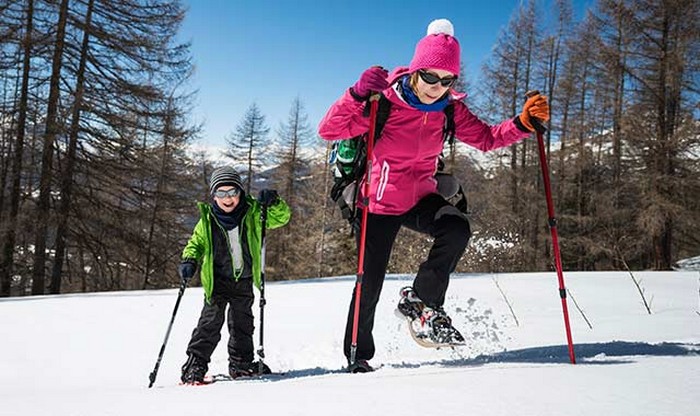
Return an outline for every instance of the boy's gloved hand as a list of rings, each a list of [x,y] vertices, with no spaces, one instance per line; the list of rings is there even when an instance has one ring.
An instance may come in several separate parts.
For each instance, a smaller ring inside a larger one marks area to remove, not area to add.
[[[531,131],[535,131],[531,119],[534,118],[542,122],[548,121],[550,117],[547,97],[537,94],[527,99],[524,105],[522,112],[519,116],[521,122],[524,127]]]
[[[179,272],[181,279],[183,283],[187,284],[195,274],[196,266],[196,262],[191,259],[187,259],[182,261],[179,265]]]
[[[388,71],[381,67],[377,66],[373,66],[363,72],[359,79],[352,88],[353,92],[359,97],[363,98],[368,98],[372,92],[381,92],[389,86],[387,79]]]
[[[268,189],[264,189],[260,191],[258,200],[261,204],[265,206],[269,206],[273,204],[278,200],[279,196],[277,190]]]

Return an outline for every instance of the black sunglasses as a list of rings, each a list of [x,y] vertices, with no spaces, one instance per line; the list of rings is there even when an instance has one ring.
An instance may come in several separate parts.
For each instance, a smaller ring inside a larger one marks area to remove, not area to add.
[[[240,193],[240,189],[236,187],[233,187],[235,188],[226,191],[222,190],[217,190],[214,192],[214,196],[222,199],[226,197],[235,197],[239,195]]]
[[[432,73],[421,70],[419,70],[418,73],[421,79],[426,83],[430,85],[433,85],[440,82],[441,86],[446,87],[451,87],[454,83],[458,77],[453,76],[442,78]]]

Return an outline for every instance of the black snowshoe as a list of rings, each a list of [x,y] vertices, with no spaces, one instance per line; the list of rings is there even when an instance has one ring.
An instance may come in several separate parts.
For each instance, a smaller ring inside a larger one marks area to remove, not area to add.
[[[421,346],[431,348],[451,347],[460,346],[465,344],[465,339],[457,329],[452,326],[451,319],[445,312],[442,307],[435,308],[431,308],[425,305],[415,293],[411,287],[405,287],[400,290],[401,299],[397,307],[397,315],[403,317],[408,320],[409,326],[409,330],[414,340]]]

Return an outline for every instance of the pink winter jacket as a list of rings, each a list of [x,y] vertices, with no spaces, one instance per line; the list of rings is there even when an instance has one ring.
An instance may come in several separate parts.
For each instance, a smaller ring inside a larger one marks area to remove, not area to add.
[[[443,130],[445,115],[443,111],[426,112],[413,108],[404,101],[394,88],[390,87],[382,92],[392,102],[390,114],[373,151],[371,165],[369,209],[372,213],[388,215],[399,215],[408,211],[421,199],[430,193],[437,193],[437,185],[434,175],[436,171],[438,158],[443,149]],[[482,151],[487,151],[507,146],[527,137],[530,133],[521,131],[511,119],[491,127],[476,117],[462,101],[454,100],[455,138]],[[366,133],[369,129],[369,118],[363,116],[364,101],[354,99],[348,90],[332,105],[319,125],[319,135],[326,140],[343,140]],[[390,79],[395,80],[407,71],[402,68],[394,71]]]

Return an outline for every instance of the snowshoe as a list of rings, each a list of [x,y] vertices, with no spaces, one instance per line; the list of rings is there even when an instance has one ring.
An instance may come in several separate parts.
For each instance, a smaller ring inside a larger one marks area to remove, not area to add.
[[[189,355],[188,359],[182,368],[181,381],[184,384],[205,384],[205,376],[208,370],[208,363],[204,360],[194,355]]]
[[[451,319],[441,307],[435,308],[431,308],[425,305],[415,293],[411,287],[406,287],[400,290],[401,299],[397,307],[397,315],[403,317],[408,320],[409,331],[414,340],[421,346],[429,348],[435,348],[461,346],[465,344],[465,339],[457,329],[452,326]]]

